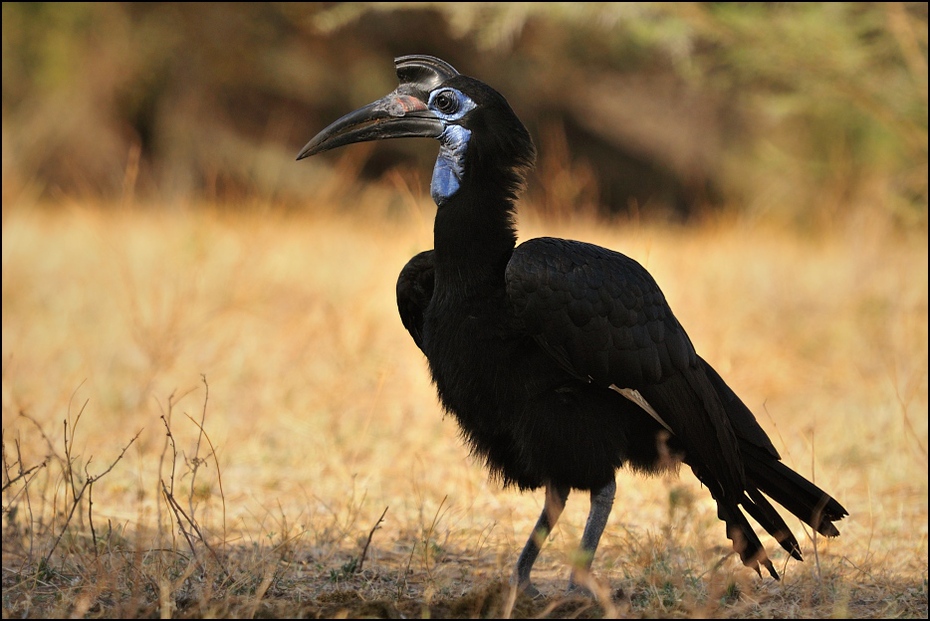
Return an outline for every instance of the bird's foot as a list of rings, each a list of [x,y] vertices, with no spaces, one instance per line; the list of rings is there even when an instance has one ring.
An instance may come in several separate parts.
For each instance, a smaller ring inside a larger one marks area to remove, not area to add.
[[[576,596],[587,597],[593,599],[597,599],[596,595],[589,587],[576,583],[574,580],[570,580],[569,584],[566,590],[566,594],[570,596]]]
[[[598,582],[593,583],[594,589],[580,584],[571,579],[565,594],[570,597],[586,597],[604,604],[603,598],[615,604],[620,604],[624,602],[629,603],[629,597],[621,586],[612,591],[609,585]]]
[[[516,586],[519,592],[523,593],[533,599],[540,599],[544,597],[542,593],[528,580],[523,581],[511,580],[511,584]]]
[[[585,597],[599,602],[608,601],[616,599],[616,594],[611,593],[609,583],[602,582],[596,578],[589,570],[578,568],[572,572],[566,594],[570,596],[581,597]],[[617,592],[622,594],[622,589]]]

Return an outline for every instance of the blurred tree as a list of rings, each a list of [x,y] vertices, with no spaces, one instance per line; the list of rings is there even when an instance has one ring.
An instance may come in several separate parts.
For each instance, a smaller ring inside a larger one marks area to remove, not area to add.
[[[719,204],[806,221],[826,221],[859,204],[880,208],[905,224],[927,224],[927,3],[169,3],[3,3],[2,47],[3,204],[26,195],[82,194],[110,199],[138,195],[172,198],[242,199],[253,196],[276,201],[310,201],[329,173],[326,159],[299,166],[292,162],[298,148],[327,122],[395,87],[390,58],[404,53],[431,53],[500,88],[540,142],[540,172],[531,201],[541,209],[562,213],[581,206],[655,213],[688,213]],[[391,141],[373,148],[362,172],[373,179],[397,162],[415,162],[425,171],[436,147],[416,141]]]

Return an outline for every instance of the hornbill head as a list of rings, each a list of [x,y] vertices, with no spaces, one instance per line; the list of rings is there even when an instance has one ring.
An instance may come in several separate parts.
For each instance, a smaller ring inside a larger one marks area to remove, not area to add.
[[[441,205],[457,193],[471,175],[480,168],[481,182],[486,185],[496,178],[509,198],[514,196],[535,157],[535,149],[528,132],[502,95],[482,82],[461,74],[445,61],[427,55],[409,55],[394,59],[400,84],[392,93],[342,117],[324,129],[299,152],[298,160],[348,144],[389,138],[424,137],[437,139],[441,146],[430,189],[436,202]]]

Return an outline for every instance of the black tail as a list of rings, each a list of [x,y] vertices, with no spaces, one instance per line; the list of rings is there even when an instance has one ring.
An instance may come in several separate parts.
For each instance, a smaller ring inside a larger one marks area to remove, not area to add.
[[[827,493],[782,463],[779,455],[751,412],[708,363],[702,361],[706,373],[718,393],[737,437],[746,480],[745,494],[742,499],[722,503],[718,498],[718,516],[727,524],[728,534],[745,565],[759,569],[759,563],[763,564],[777,580],[778,576],[737,503],[795,559],[802,560],[798,542],[783,519],[762,492],[822,535],[832,537],[840,534],[833,523],[848,515],[847,510]],[[695,473],[701,478],[701,474],[696,468]]]
[[[776,502],[824,536],[834,537],[840,534],[833,522],[840,520],[848,514],[847,510],[827,493],[791,469],[780,461],[773,458],[756,446],[747,442],[740,445],[748,483],[764,492]]]
[[[696,476],[709,488],[717,503],[717,516],[725,523],[728,538],[732,540],[734,549],[739,555],[743,564],[754,569],[761,574],[761,565],[777,580],[779,576],[772,563],[767,556],[765,549],[743,512],[744,511],[777,540],[784,549],[795,559],[802,560],[799,544],[782,517],[753,484],[748,482],[742,495],[734,497],[721,498],[712,492],[714,488],[706,483],[707,472],[697,464],[689,463]]]
[[[778,517],[772,521],[764,509],[758,509],[756,504],[745,497],[741,500],[728,498],[719,498],[712,492],[717,503],[717,515],[726,525],[727,537],[732,540],[734,550],[738,553],[743,564],[756,570],[761,575],[760,566],[764,566],[773,578],[778,580],[779,576],[754,530],[740,508],[739,504],[770,533],[783,531],[776,525],[785,523]],[[707,485],[700,468],[692,464],[691,466],[698,478]],[[786,527],[783,532],[787,534],[796,549],[797,543]],[[772,506],[765,502],[770,510]],[[708,485],[708,490],[714,490]]]

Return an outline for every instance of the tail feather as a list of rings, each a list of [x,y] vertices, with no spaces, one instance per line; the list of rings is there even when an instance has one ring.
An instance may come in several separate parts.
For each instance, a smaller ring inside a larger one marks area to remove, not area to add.
[[[767,555],[764,547],[745,516],[736,504],[726,500],[717,500],[718,509],[717,516],[726,524],[727,536],[733,543],[734,550],[738,553],[743,564],[754,569],[761,575],[760,565],[764,566],[771,576],[777,580],[781,579]]]
[[[746,510],[770,535],[774,537],[785,550],[794,558],[799,561],[803,560],[798,542],[781,516],[777,511],[759,491],[751,486],[746,491],[749,497],[742,504]]]
[[[834,537],[840,534],[833,523],[848,515],[847,510],[828,494],[781,462],[772,458],[751,444],[743,443],[741,449],[747,476],[747,482],[764,492],[776,502],[824,536]]]
[[[763,492],[787,510],[825,536],[836,536],[840,533],[832,523],[848,515],[846,509],[822,490],[772,456],[767,451],[744,440],[739,447],[746,474],[746,486],[739,496],[717,497],[714,486],[708,485],[708,478],[712,476],[707,469],[689,458],[685,459],[696,475],[709,489],[717,502],[719,518],[726,524],[727,534],[745,566],[754,568],[761,574],[760,565],[765,567],[775,580],[779,578],[760,541],[743,512],[744,511],[767,532],[795,559],[803,561],[799,543],[784,520]]]
[[[800,546],[788,526],[766,496],[824,536],[833,537],[841,534],[833,523],[848,515],[847,510],[831,496],[780,461],[780,456],[752,413],[709,364],[700,359],[704,370],[719,398],[737,438],[740,461],[745,475],[745,489],[737,496],[740,507],[729,497],[725,503],[718,499],[718,516],[726,523],[729,536],[744,563],[757,569],[759,563],[763,564],[777,580],[778,576],[742,511],[747,513],[778,541],[793,558],[801,560]],[[699,479],[710,476],[710,470],[692,462],[691,465]]]

